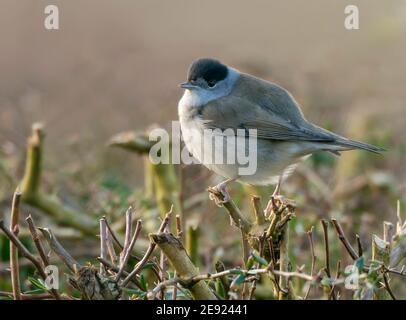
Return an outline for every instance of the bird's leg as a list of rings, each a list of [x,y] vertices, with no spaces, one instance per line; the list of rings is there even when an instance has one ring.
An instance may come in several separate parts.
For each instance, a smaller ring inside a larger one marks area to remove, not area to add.
[[[212,193],[209,194],[210,199],[215,201],[217,205],[220,205],[229,201],[230,201],[231,198],[227,190],[227,185],[231,182],[235,181],[238,178],[230,178],[228,179],[223,181],[212,188],[213,189],[219,192],[223,197],[223,199],[221,200]]]
[[[283,179],[283,175],[282,173],[279,177],[277,185],[271,197],[274,201],[273,202],[276,200],[281,203],[282,205],[284,201],[284,197],[281,194],[281,186]]]
[[[280,193],[282,181],[282,176],[283,175],[279,176],[278,182],[276,187],[272,195],[273,197],[277,197],[280,196]]]

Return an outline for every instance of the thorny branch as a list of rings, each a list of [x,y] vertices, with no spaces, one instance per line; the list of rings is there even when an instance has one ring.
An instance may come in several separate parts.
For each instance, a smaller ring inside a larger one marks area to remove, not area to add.
[[[149,246],[146,252],[143,257],[137,264],[131,273],[125,278],[121,284],[122,287],[126,287],[130,281],[143,267],[147,262],[150,256],[154,250],[156,246],[156,244],[152,242],[150,242]],[[158,232],[163,232],[170,221],[170,219],[172,215],[172,207],[171,210],[167,213],[160,226]]]
[[[353,260],[355,260],[359,257],[358,255],[353,248],[345,235],[342,228],[340,224],[337,220],[333,218],[331,220],[335,228],[337,234],[341,242],[342,242],[346,249],[349,254]]]
[[[178,285],[190,291],[195,298],[217,299],[219,295],[215,294],[204,281],[220,279],[224,280],[228,277],[244,275],[242,297],[254,298],[255,291],[261,274],[267,274],[274,284],[276,292],[276,297],[285,298],[290,294],[289,279],[296,278],[311,282],[304,298],[308,297],[312,284],[321,280],[321,273],[315,273],[315,265],[316,259],[313,240],[313,227],[308,233],[312,259],[310,275],[303,273],[302,267],[293,272],[288,270],[287,253],[287,246],[282,244],[285,228],[293,215],[290,204],[279,203],[272,197],[263,213],[259,197],[252,197],[252,204],[255,220],[255,224],[245,218],[232,200],[223,204],[228,213],[236,225],[240,227],[244,244],[244,257],[245,269],[232,268],[215,273],[198,274],[196,268],[185,253],[181,240],[183,231],[181,227],[182,223],[180,216],[175,217],[177,236],[174,243],[162,241],[166,237],[174,237],[168,233],[165,233],[171,220],[172,209],[166,214],[157,233],[150,235],[152,239],[143,257],[135,266],[131,272],[125,270],[135,243],[142,229],[141,219],[137,221],[134,233],[132,231],[132,209],[128,209],[125,216],[126,226],[123,246],[104,217],[100,221],[101,253],[98,259],[103,266],[100,270],[100,277],[92,268],[87,269],[78,264],[56,239],[51,230],[44,228],[40,229],[52,250],[59,256],[72,272],[79,275],[78,282],[83,274],[87,273],[104,282],[99,289],[105,291],[94,295],[89,293],[87,287],[82,288],[85,297],[92,298],[116,298],[120,296],[120,288],[125,288],[131,283],[142,289],[143,285],[139,282],[139,274],[150,258],[157,244],[174,267],[175,275],[166,281],[163,275],[164,268],[160,268],[162,275],[157,274],[158,284],[146,294],[148,298],[155,299],[158,293],[163,293],[166,287],[173,286],[172,298],[176,300]],[[43,280],[46,276],[43,268],[49,264],[49,260],[41,243],[31,216],[26,219],[34,243],[40,256],[41,261],[28,251],[17,237],[18,225],[14,207],[9,231],[1,220],[0,227],[20,253],[35,265]],[[264,249],[266,243],[269,253],[269,264],[264,268],[259,268],[259,262],[251,269],[247,269],[248,253],[252,244],[245,240],[253,235],[253,226],[263,226],[259,240],[259,247],[254,249],[259,252],[259,257],[264,258]],[[356,259],[364,253],[358,236],[358,255],[346,237],[340,224],[335,218],[331,220],[338,236],[352,259]],[[396,299],[390,286],[389,273],[404,275],[403,270],[399,271],[393,268],[386,267],[383,263],[382,268],[384,287],[392,298]],[[325,272],[331,279],[327,221],[322,220],[325,245]],[[340,262],[337,267],[337,272],[328,294],[329,298],[336,298],[335,288],[340,276]],[[391,224],[387,223],[384,226],[384,241],[391,242],[393,236]],[[121,249],[120,258],[117,265],[114,249],[112,243],[113,239]],[[400,222],[397,227],[397,232],[403,232],[404,225]],[[18,289],[13,285],[14,298],[18,298]],[[251,283],[250,289],[247,296],[245,291],[247,283]],[[61,298],[56,291],[51,291],[52,295],[56,298]],[[107,252],[110,256],[113,263],[107,262]],[[179,265],[179,259],[181,255],[185,256]],[[28,297],[20,292],[20,298]],[[211,194],[216,192],[210,189]],[[214,196],[221,197],[220,193]],[[234,290],[232,285],[229,290]],[[178,244],[174,245],[177,240]]]

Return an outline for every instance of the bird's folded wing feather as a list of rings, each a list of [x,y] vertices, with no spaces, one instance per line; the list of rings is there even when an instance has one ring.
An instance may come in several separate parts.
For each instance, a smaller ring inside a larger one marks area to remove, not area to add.
[[[200,112],[206,128],[223,130],[228,129],[244,129],[248,131],[248,129],[256,129],[258,138],[262,139],[277,140],[295,140],[310,141],[331,142],[335,141],[336,136],[326,130],[321,130],[316,127],[302,118],[292,120],[282,116],[289,113],[274,113],[271,108],[263,106],[248,100],[242,97],[227,96],[210,102]],[[270,106],[273,101],[269,101]]]

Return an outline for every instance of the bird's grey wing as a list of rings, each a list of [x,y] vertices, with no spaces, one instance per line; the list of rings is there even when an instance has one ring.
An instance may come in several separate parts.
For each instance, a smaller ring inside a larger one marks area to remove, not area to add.
[[[327,133],[327,131],[318,130],[305,120],[299,123],[295,123],[263,108],[263,107],[244,98],[232,96],[228,96],[210,102],[201,110],[200,114],[207,128],[224,130],[227,129],[244,129],[248,131],[250,129],[256,129],[257,137],[261,139],[278,140],[292,140],[315,141],[330,142],[334,141],[334,135]]]
[[[259,106],[269,113],[290,123],[298,125],[306,121],[299,105],[291,94],[287,90],[280,86],[271,82],[246,74],[242,74],[239,81],[236,84],[235,94],[242,98],[250,97],[250,101]]]
[[[256,129],[256,138],[268,140],[291,141],[304,141],[320,143],[320,150],[330,151],[334,152],[353,149],[363,149],[371,152],[378,153],[384,151],[384,149],[358,141],[348,139],[317,126],[309,122],[303,118],[299,121],[290,121],[292,120],[269,111],[256,103],[242,97],[229,95],[229,96],[214,100],[208,103],[200,112],[201,117],[206,128],[226,130],[225,129],[242,129],[246,130],[246,134],[250,134],[249,129]]]

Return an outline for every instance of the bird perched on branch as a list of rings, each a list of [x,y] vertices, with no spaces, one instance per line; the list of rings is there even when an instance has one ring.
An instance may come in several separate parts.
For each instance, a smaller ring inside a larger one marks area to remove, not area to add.
[[[299,105],[288,91],[280,86],[229,67],[214,59],[198,59],[192,63],[189,69],[186,82],[179,85],[186,90],[178,105],[179,116],[183,139],[190,153],[208,168],[227,179],[214,187],[223,195],[224,201],[230,200],[226,187],[228,183],[236,180],[247,184],[260,185],[277,184],[274,195],[279,196],[282,179],[291,173],[299,161],[317,151],[326,151],[338,155],[342,151],[361,149],[380,154],[383,149],[375,146],[346,138],[322,128],[306,120]],[[226,161],[224,157],[219,157],[224,161],[212,161],[217,156],[222,156],[234,148],[226,137],[230,137],[230,129],[236,138],[242,134],[242,150],[237,151],[238,147],[231,152],[234,159],[243,153],[250,153],[248,139],[255,138],[255,170],[249,174],[240,174],[242,165],[236,161]],[[216,137],[220,139],[218,144],[211,145]],[[212,131],[212,135],[204,134]]]

